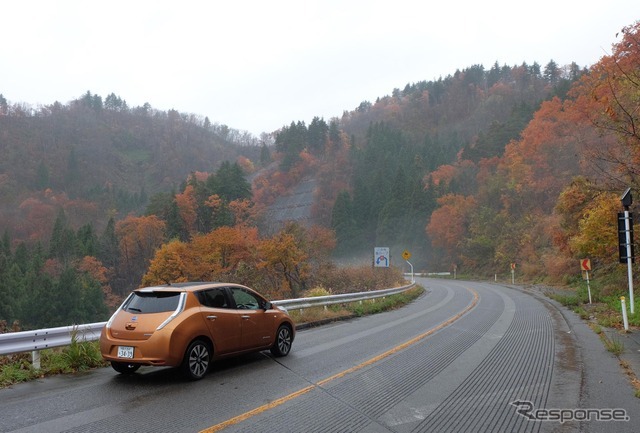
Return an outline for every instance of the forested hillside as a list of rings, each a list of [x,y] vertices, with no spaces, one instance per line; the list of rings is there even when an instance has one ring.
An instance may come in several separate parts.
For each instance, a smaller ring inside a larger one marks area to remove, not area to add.
[[[124,100],[113,94],[105,98],[88,92],[82,97],[67,104],[56,102],[48,106],[34,108],[19,104],[9,104],[0,95],[0,227],[8,228],[13,240],[41,240],[50,234],[58,209],[63,208],[74,226],[91,222],[96,229],[103,230],[109,217],[123,218],[130,212],[142,212],[152,194],[178,188],[192,171],[214,172],[223,161],[236,161],[241,154],[250,159],[259,158],[257,139],[224,126],[210,124],[209,120],[171,110],[167,112],[154,110],[148,103],[141,107],[128,107]]]
[[[112,93],[105,98],[88,92],[77,100],[35,108],[20,104],[11,104],[0,94],[0,232],[0,321],[20,320],[21,326],[32,327],[102,320],[130,289],[138,286],[157,248],[169,239],[189,237],[189,230],[207,230],[230,222],[229,201],[251,198],[251,187],[245,176],[259,167],[261,150],[255,137],[199,117],[172,110],[167,112],[155,110],[148,103],[141,107],[129,107],[124,100]],[[203,180],[198,193],[218,194],[210,204],[216,211],[215,222],[211,215],[194,217],[178,211],[178,204],[189,203],[196,179]]]
[[[302,121],[293,122],[276,134],[276,150],[280,161],[279,170],[271,174],[263,184],[258,182],[256,200],[267,205],[276,196],[305,177],[315,177],[321,182],[315,193],[317,206],[313,216],[316,222],[335,229],[337,240],[336,256],[350,261],[357,257],[369,260],[374,246],[389,246],[400,263],[399,253],[406,249],[411,251],[419,269],[448,270],[460,259],[432,247],[430,237],[425,229],[441,198],[451,194],[473,195],[478,189],[478,166],[502,155],[508,143],[518,138],[542,103],[555,97],[565,98],[568,90],[586,71],[574,63],[561,68],[552,60],[543,67],[536,63],[511,66],[495,64],[487,71],[482,65],[471,66],[439,80],[407,84],[403,90],[394,89],[391,95],[380,98],[374,103],[362,102],[358,108],[326,123],[323,119],[314,118],[308,126]],[[463,241],[448,238],[447,243]]]
[[[559,64],[473,65],[436,80],[413,83],[332,119],[295,120],[261,140],[177,111],[159,112],[148,106],[131,108],[113,94],[104,99],[89,92],[74,102],[32,109],[0,100],[0,186],[0,319],[33,327],[102,320],[129,290],[139,285],[192,280],[227,280],[252,285],[274,298],[297,296],[309,288],[342,289],[344,282],[358,279],[335,263],[369,263],[375,246],[391,247],[392,264],[402,265],[401,251],[410,250],[416,271],[458,271],[488,278],[509,273],[510,263],[516,263],[520,279],[566,282],[580,278],[578,258],[590,257],[603,292],[620,291],[625,273],[617,264],[616,211],[620,209],[619,194],[628,187],[638,192],[640,85],[639,23],[622,30],[610,54],[588,69],[574,64]],[[306,218],[291,210],[292,221],[273,224],[268,209],[289,193],[303,191],[308,198],[292,202],[305,205]],[[350,289],[371,287],[366,277]]]
[[[588,69],[572,64],[560,67],[552,60],[545,65],[492,66],[489,70],[477,64],[438,80],[409,84],[372,103],[365,100],[358,108],[328,122],[316,118],[307,126],[301,120],[281,129],[275,140],[281,163],[279,172],[272,173],[259,199],[299,178],[316,176],[323,182],[316,192],[318,207],[315,218],[335,230],[337,240],[336,255],[350,260],[356,255],[370,259],[373,246],[390,246],[400,264],[399,253],[408,248],[418,269],[443,272],[455,268],[474,275],[508,275],[511,264],[516,264],[520,277],[565,282],[580,278],[578,258],[590,257],[603,278],[603,292],[613,292],[625,286],[617,260],[616,211],[620,209],[618,195],[627,188],[638,189],[638,101],[640,57],[638,39],[638,22],[621,30],[610,54]],[[318,130],[322,132],[324,146],[318,145]]]

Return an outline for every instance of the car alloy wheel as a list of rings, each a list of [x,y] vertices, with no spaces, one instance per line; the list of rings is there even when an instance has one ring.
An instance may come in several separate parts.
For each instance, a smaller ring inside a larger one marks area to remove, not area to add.
[[[286,325],[281,325],[278,329],[276,336],[276,340],[274,345],[271,349],[271,353],[276,356],[286,356],[290,351],[292,343],[292,333],[290,328]]]
[[[211,351],[209,345],[205,342],[201,340],[196,340],[190,344],[185,354],[185,358],[183,362],[183,369],[189,379],[196,380],[201,379],[208,371],[211,359]]]

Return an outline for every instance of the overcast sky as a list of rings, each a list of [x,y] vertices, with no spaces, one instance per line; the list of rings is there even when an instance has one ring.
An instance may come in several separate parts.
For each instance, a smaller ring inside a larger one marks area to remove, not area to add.
[[[2,39],[0,46],[0,92],[11,103],[25,103],[35,108],[58,101],[65,104],[89,91],[104,97],[113,92],[133,107],[149,102],[155,109],[197,114],[218,123],[258,135],[302,119],[308,124],[315,115],[329,120],[367,100],[372,102],[409,83],[440,78],[477,63],[488,69],[496,62],[510,66],[537,62],[543,67],[552,59],[561,66],[573,62],[588,67],[610,52],[620,29],[640,19],[639,0],[542,0],[524,3],[507,0],[466,1],[380,0],[233,0],[217,1],[173,0],[106,0],[0,0]]]

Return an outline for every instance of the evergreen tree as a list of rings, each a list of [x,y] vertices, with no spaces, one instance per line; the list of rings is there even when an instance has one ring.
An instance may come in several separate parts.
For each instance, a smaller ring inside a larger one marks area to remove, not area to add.
[[[498,83],[500,79],[501,73],[500,67],[497,60],[489,71],[487,75],[487,87],[489,88],[493,87],[496,83]]]
[[[4,115],[8,114],[8,103],[6,99],[3,95],[4,94],[0,94],[0,114]]]
[[[339,144],[341,140],[340,137],[340,131],[339,126],[337,120],[333,119],[330,121],[329,128],[329,138],[334,145]]]
[[[46,165],[42,162],[38,165],[37,174],[35,185],[37,190],[44,190],[50,186],[50,182],[49,171]]]
[[[179,208],[177,203],[175,199],[173,199],[170,205],[168,214],[166,218],[166,231],[168,239],[179,239],[186,242],[189,238],[189,234],[185,226],[184,222],[180,216]]]
[[[325,121],[316,116],[313,119],[309,126],[308,131],[308,136],[307,140],[310,151],[316,154],[321,154],[324,150],[325,144],[328,136],[329,128]]]
[[[560,69],[555,61],[551,60],[547,64],[544,69],[543,76],[545,80],[549,83],[553,85],[557,84],[561,77],[561,73]]]
[[[108,315],[108,310],[104,302],[104,296],[100,282],[97,281],[87,274],[84,275],[79,275],[79,283],[81,287],[82,295],[81,302],[82,308],[81,312],[82,318],[81,317],[82,323],[101,321],[106,319]]]
[[[260,164],[263,166],[267,166],[271,161],[271,154],[267,145],[263,142],[261,146],[260,153]]]
[[[2,239],[0,242],[0,254],[2,254],[7,257],[11,257],[11,241],[10,237],[9,232],[6,228],[3,234]]]
[[[335,251],[337,255],[345,254],[354,251],[358,237],[356,223],[354,216],[354,212],[350,194],[346,191],[342,191],[337,195],[332,212],[331,226],[335,232],[337,245]]]
[[[68,267],[63,270],[58,281],[54,286],[52,291],[51,312],[51,326],[61,326],[65,324],[76,324],[85,323],[82,287],[75,269]]]
[[[406,224],[407,210],[409,199],[407,191],[407,181],[403,169],[398,169],[392,184],[392,188],[393,194],[387,199],[378,216],[376,231],[376,243],[380,245],[397,245],[399,241],[405,240],[399,238],[398,234],[403,231],[403,228]]]
[[[305,123],[299,121],[298,123],[292,122],[289,127],[284,127],[276,136],[275,142],[276,150],[282,153],[283,157],[280,166],[281,171],[287,172],[300,158],[300,152],[307,147],[307,129]]]
[[[65,265],[75,256],[76,248],[76,236],[72,229],[69,228],[65,213],[63,209],[60,209],[54,225],[50,242],[49,255],[51,258],[55,258]]]
[[[76,255],[80,257],[89,256],[97,257],[99,248],[98,245],[99,243],[97,237],[94,232],[92,224],[88,223],[80,228],[77,233],[76,238],[77,240]]]
[[[211,193],[217,195],[228,203],[234,200],[241,199],[251,199],[252,195],[251,184],[246,180],[244,172],[238,163],[231,164],[229,161],[224,161],[214,176],[210,176],[207,181],[207,185]]]
[[[115,232],[115,221],[112,216],[109,220],[105,229],[98,241],[98,251],[97,251],[99,260],[107,267],[113,270],[117,274],[120,253],[119,250],[119,242]]]
[[[43,273],[42,270],[44,263],[44,256],[40,247],[39,247],[32,252],[30,261],[22,279],[22,301],[20,305],[20,316],[25,329],[34,329],[53,326],[51,316],[50,308],[54,301],[52,291],[52,278],[48,275]]]
[[[24,273],[16,263],[10,265],[6,271],[0,274],[0,320],[6,320],[9,325],[15,320],[19,320],[23,317],[22,310],[24,299]]]
[[[22,241],[16,248],[14,254],[14,258],[13,263],[17,265],[22,272],[26,272],[29,268],[30,256],[26,244]]]

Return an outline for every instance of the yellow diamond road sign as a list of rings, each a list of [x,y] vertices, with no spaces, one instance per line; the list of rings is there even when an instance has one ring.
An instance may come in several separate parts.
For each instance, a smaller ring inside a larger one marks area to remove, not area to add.
[[[406,250],[404,250],[402,254],[402,256],[405,260],[409,260],[409,259],[411,256],[410,252]]]

